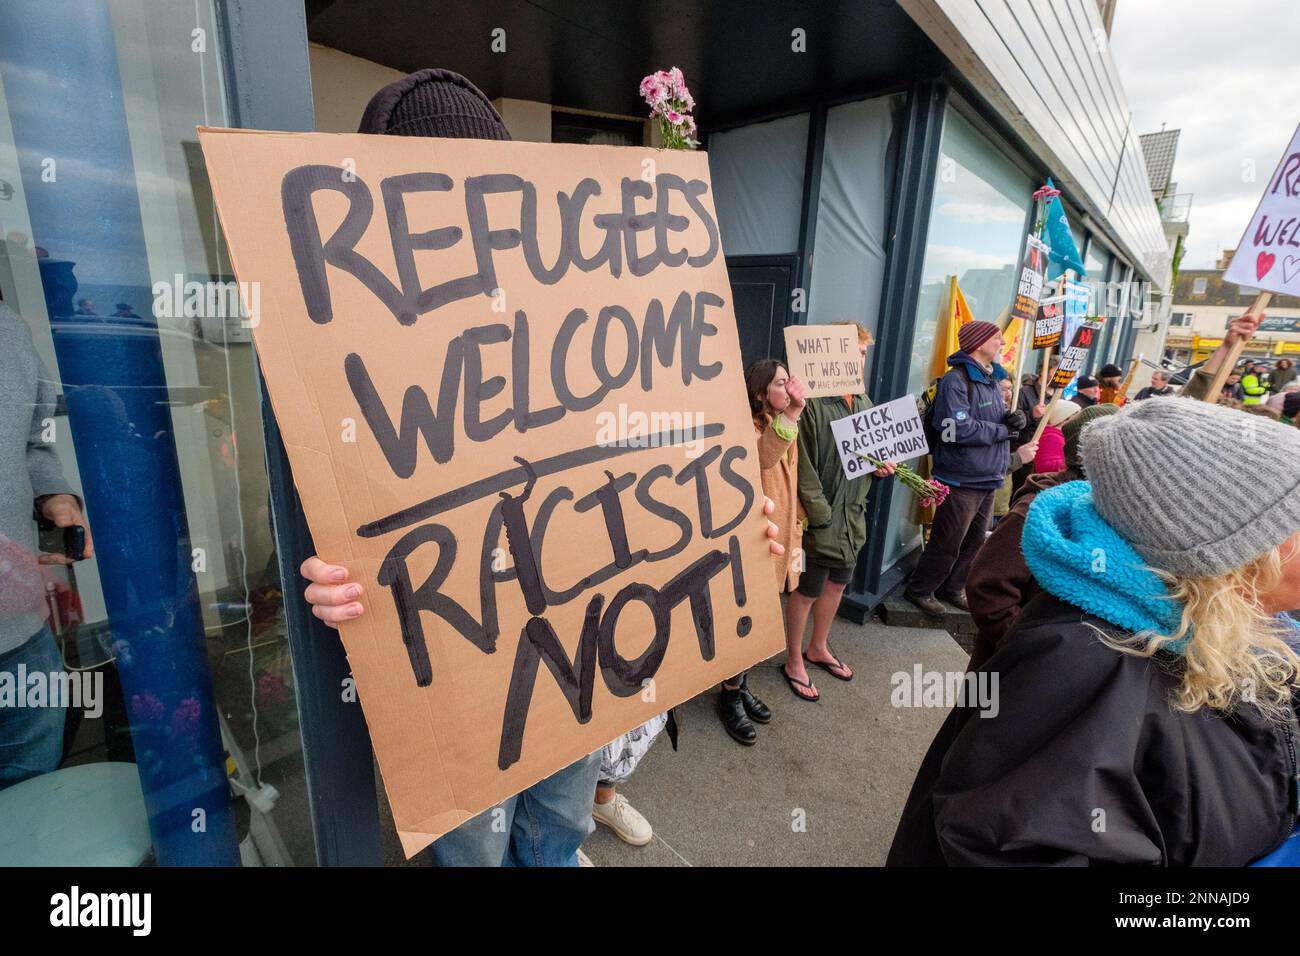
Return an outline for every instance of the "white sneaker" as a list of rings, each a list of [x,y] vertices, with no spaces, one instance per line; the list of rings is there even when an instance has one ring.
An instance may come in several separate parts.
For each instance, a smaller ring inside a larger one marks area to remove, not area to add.
[[[652,828],[643,815],[633,808],[622,794],[618,792],[612,801],[602,804],[593,804],[592,816],[595,821],[608,827],[623,841],[634,846],[644,846],[654,838]]]
[[[579,848],[576,852],[579,867],[594,867],[595,865],[587,855]]]

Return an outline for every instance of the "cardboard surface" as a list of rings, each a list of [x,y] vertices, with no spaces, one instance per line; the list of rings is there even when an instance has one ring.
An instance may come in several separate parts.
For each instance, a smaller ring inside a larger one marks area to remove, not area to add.
[[[803,326],[787,326],[784,330],[788,372],[805,383],[807,398],[863,394],[865,390],[861,357],[856,327],[840,325],[807,325]]]
[[[408,856],[471,817],[785,646],[772,579],[753,432],[741,375],[738,339],[704,154],[610,147],[202,129],[200,139],[237,278],[260,286],[255,344],[315,542],[323,559],[345,565],[365,588],[366,615],[341,630],[404,850]]]
[[[1261,200],[1245,231],[1223,279],[1246,288],[1300,296],[1300,128],[1298,128],[1283,154],[1282,160],[1267,183]]]
[[[929,454],[929,449],[915,396],[906,395],[894,400],[831,422],[832,431],[845,475],[850,480],[871,473],[877,467],[860,456],[867,455],[880,461],[903,462]]]

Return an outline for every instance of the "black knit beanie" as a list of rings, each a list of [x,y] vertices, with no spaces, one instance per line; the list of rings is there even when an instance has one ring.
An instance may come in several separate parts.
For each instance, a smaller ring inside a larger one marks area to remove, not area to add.
[[[454,72],[440,69],[425,69],[408,75],[378,91],[367,105],[358,132],[394,135],[482,139],[507,141],[511,138],[500,116],[486,96],[466,78]]]

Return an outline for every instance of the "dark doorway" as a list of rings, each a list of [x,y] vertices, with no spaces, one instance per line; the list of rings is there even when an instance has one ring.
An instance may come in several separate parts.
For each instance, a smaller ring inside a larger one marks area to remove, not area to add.
[[[743,363],[745,367],[759,358],[784,356],[783,328],[790,322],[791,289],[798,256],[792,255],[726,257],[726,261],[733,297]]]

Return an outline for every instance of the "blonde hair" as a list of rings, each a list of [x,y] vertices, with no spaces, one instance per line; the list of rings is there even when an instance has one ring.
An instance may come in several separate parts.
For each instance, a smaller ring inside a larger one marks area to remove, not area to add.
[[[1169,586],[1171,598],[1183,607],[1178,629],[1167,635],[1148,630],[1123,639],[1106,635],[1105,642],[1119,651],[1149,658],[1171,642],[1187,639],[1181,657],[1180,682],[1173,695],[1173,704],[1180,712],[1193,713],[1204,707],[1227,714],[1244,702],[1256,706],[1272,719],[1284,719],[1290,708],[1292,688],[1300,684],[1300,658],[1282,638],[1279,621],[1263,608],[1260,597],[1278,586],[1282,577],[1283,560],[1280,545],[1251,562],[1224,575],[1211,578],[1180,578],[1157,571]]]

